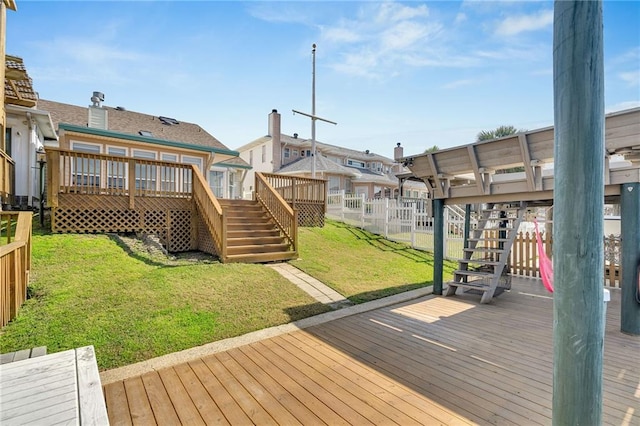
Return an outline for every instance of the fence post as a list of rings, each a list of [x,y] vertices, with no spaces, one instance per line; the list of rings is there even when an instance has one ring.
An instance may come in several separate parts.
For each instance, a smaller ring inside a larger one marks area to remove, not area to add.
[[[389,215],[389,199],[385,197],[384,212],[384,224],[383,228],[384,232],[384,237],[388,239],[388,232],[390,216]]]
[[[417,209],[417,205],[416,203],[412,203],[412,208],[410,213],[411,227],[411,246],[412,248],[416,248],[416,231]]]
[[[345,222],[345,211],[347,207],[346,204],[345,190],[341,190],[339,191],[341,210],[340,209],[341,220],[344,224]]]
[[[365,229],[365,195],[363,194],[361,194],[361,229]]]

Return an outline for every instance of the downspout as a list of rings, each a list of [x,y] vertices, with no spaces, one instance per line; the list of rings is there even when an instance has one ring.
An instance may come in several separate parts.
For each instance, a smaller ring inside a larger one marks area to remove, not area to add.
[[[34,139],[34,131],[33,122],[32,116],[30,112],[26,112],[28,129],[28,134],[27,165],[28,169],[27,178],[27,184],[28,188],[27,197],[27,205],[32,208],[33,204],[33,198],[34,194],[33,187],[34,180],[33,177],[33,173],[35,173],[36,167],[35,158],[36,160],[36,148],[35,150],[36,142]]]

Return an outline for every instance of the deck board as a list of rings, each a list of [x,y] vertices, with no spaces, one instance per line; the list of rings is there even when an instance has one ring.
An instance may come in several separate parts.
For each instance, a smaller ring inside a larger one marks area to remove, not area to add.
[[[112,424],[158,423],[163,424],[195,424],[194,419],[207,424],[347,424],[538,425],[551,425],[553,367],[552,362],[552,300],[536,279],[514,279],[512,290],[496,298],[489,305],[479,305],[479,296],[427,297],[358,314],[253,343],[153,373],[104,386],[109,417]],[[640,351],[640,338],[620,333],[620,291],[612,289],[612,300],[608,303],[604,357],[603,423],[611,425],[640,425],[640,363],[632,362]]]

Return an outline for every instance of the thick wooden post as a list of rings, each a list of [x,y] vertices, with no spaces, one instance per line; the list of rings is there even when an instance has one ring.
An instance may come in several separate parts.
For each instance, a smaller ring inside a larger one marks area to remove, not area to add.
[[[620,206],[621,210],[621,266],[622,270],[621,287],[621,331],[628,334],[640,335],[640,290],[637,276],[640,265],[640,183],[629,183],[622,185]]]
[[[556,0],[554,7],[554,38],[553,47],[555,139],[554,144],[555,172],[555,219],[553,223],[554,308],[553,425],[565,425],[602,425],[603,297],[604,248],[603,243],[604,185],[604,90],[602,1],[570,1]]]
[[[442,295],[443,291],[443,272],[444,250],[444,199],[433,199],[433,213],[434,243],[434,262],[433,293],[437,295]]]
[[[465,249],[469,247],[469,237],[471,229],[471,205],[466,203],[465,208],[464,233],[463,247],[465,248]]]

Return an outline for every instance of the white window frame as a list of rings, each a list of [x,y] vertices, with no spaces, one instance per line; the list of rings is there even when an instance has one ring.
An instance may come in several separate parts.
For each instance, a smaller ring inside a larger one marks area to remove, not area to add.
[[[108,161],[106,165],[106,174],[107,179],[106,183],[108,188],[124,190],[128,188],[128,164],[127,160],[122,160],[120,161]],[[107,155],[128,157],[128,148],[126,147],[107,145],[106,150]],[[120,151],[125,153],[114,153],[111,151]]]
[[[181,155],[181,163],[186,164],[199,166],[198,167],[201,172],[203,171],[203,159],[200,157],[185,155]],[[189,170],[184,169],[182,174],[183,186],[183,191],[188,192],[192,192],[192,181],[193,177]]]
[[[177,192],[179,185],[179,178],[177,174],[177,169],[174,167],[162,167],[160,170],[160,190],[166,192]],[[160,155],[161,161],[164,161],[178,163],[179,161],[179,155],[171,153],[161,152]]]
[[[77,159],[71,163],[72,169],[71,173],[72,179],[72,184],[76,186],[95,187],[102,187],[102,165],[100,160],[94,161],[86,159],[75,158]],[[102,154],[103,146],[102,144],[98,144],[78,141],[71,141],[71,151],[93,154]],[[82,184],[78,184],[78,177],[82,177]],[[97,152],[93,149],[97,147]],[[75,174],[77,170],[79,174]]]
[[[147,167],[144,169],[148,170],[148,176],[146,170],[145,172],[145,177],[141,176],[142,168],[140,164],[136,164],[135,190],[156,190],[158,182],[158,168],[154,166]],[[157,160],[158,152],[139,149],[132,149],[132,158],[135,158],[143,160]]]
[[[225,170],[217,169],[209,169],[209,185],[214,195],[219,198],[224,198],[226,181]],[[220,178],[219,185],[214,186],[215,182],[216,183],[214,178],[213,173],[219,174]]]

